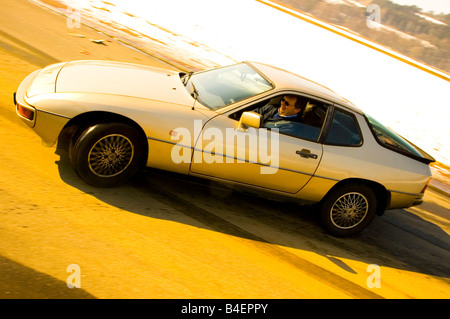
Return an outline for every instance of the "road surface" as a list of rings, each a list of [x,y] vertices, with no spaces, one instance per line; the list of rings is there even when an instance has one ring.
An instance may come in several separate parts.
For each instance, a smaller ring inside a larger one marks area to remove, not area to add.
[[[123,61],[169,68],[173,67],[122,45],[110,38],[83,25],[75,29],[68,28],[66,18],[24,0],[2,0],[0,15],[0,216],[0,298],[294,298],[450,298],[450,227],[449,198],[428,190],[423,205],[405,210],[388,211],[361,234],[352,238],[340,239],[329,236],[320,226],[315,214],[307,209],[243,194],[214,183],[155,170],[148,170],[126,185],[110,189],[97,189],[84,184],[72,170],[64,149],[43,147],[39,139],[15,114],[12,95],[23,78],[33,71],[54,62],[79,59],[102,59]],[[103,39],[105,44],[97,44],[90,39]]]

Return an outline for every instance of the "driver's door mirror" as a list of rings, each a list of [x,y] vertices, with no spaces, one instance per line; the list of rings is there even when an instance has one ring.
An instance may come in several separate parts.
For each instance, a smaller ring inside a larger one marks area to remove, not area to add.
[[[238,125],[238,130],[243,132],[247,131],[249,127],[258,128],[260,128],[261,122],[261,115],[257,113],[252,111],[247,111],[249,112],[243,112],[243,113],[240,118]]]

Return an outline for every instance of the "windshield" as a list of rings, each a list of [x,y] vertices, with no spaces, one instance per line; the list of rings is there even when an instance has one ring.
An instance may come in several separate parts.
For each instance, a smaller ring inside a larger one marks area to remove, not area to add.
[[[226,67],[195,73],[190,73],[183,76],[182,80],[188,92],[202,104],[209,108],[214,110],[265,92],[274,87],[255,70],[249,64],[243,63]]]

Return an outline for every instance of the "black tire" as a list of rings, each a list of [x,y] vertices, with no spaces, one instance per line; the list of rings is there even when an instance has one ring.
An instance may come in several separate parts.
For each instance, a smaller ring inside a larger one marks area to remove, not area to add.
[[[320,217],[323,227],[331,234],[337,237],[348,237],[357,234],[366,228],[372,221],[376,213],[376,208],[377,202],[375,193],[371,188],[363,184],[347,184],[336,189],[327,195],[321,207]]]
[[[82,180],[93,186],[100,187],[110,187],[119,185],[129,181],[145,163],[147,159],[146,142],[136,129],[128,125],[120,123],[105,123],[92,126],[85,130],[77,139],[73,145],[73,150],[71,155],[73,167]]]

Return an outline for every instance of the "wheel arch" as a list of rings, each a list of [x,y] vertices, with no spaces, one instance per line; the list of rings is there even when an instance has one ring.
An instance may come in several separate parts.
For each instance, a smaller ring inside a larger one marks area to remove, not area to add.
[[[337,183],[329,190],[327,194],[321,202],[323,202],[328,195],[337,189],[345,185],[352,184],[363,184],[369,187],[374,191],[377,201],[377,205],[376,214],[379,216],[383,215],[383,214],[389,205],[391,195],[389,191],[381,184],[370,180],[358,178],[349,178],[342,180]]]
[[[142,128],[138,123],[128,117],[115,113],[103,111],[93,111],[91,112],[86,112],[78,115],[71,119],[63,128],[58,138],[58,144],[69,145],[72,140],[80,136],[84,130],[94,125],[108,123],[121,123],[129,125],[136,129],[140,134],[144,141],[147,148],[145,151],[148,157],[148,146],[147,137],[144,130]]]

